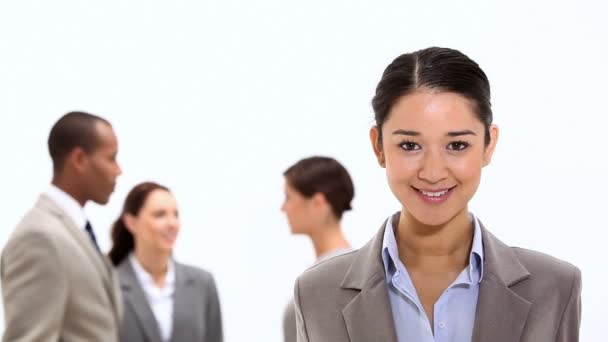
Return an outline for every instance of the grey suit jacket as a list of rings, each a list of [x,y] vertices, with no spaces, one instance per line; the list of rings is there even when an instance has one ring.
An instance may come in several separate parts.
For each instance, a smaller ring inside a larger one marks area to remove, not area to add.
[[[283,322],[283,332],[284,342],[297,342],[297,336],[296,319],[294,302],[290,301],[287,306],[284,313]]]
[[[473,342],[541,342],[577,342],[579,337],[581,301],[581,275],[579,269],[570,264],[540,253],[524,249],[508,247],[482,226],[484,253],[484,274],[480,287],[473,336]],[[308,270],[297,279],[295,287],[296,316],[299,342],[397,342],[381,254],[384,229],[384,224],[377,235],[360,250],[331,259]]]
[[[173,324],[170,342],[223,342],[223,334],[219,299],[214,279],[210,273],[200,269],[175,262],[175,273],[176,279],[174,297]],[[126,259],[118,265],[118,272],[125,305],[124,319],[120,331],[121,341],[128,342],[162,342],[159,327],[143,290],[128,259]]]
[[[1,268],[2,291],[4,303],[6,328],[3,337],[3,341],[20,341],[24,342],[39,341],[94,341],[105,342],[118,340],[118,329],[122,307],[118,282],[110,262],[95,249],[88,236],[48,197],[42,194],[34,207],[26,214],[11,236],[2,253]]]

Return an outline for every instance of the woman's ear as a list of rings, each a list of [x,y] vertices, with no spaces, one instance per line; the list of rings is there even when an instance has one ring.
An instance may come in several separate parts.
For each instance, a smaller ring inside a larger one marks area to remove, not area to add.
[[[136,224],[135,226],[136,217],[134,215],[127,213],[125,213],[122,218],[124,224],[130,233],[134,235],[136,230],[135,228]]]
[[[380,132],[378,126],[374,125],[370,130],[369,134],[370,138],[370,142],[371,142],[374,153],[380,166],[384,168],[385,166],[385,159],[382,147],[382,142],[380,138]]]
[[[490,140],[489,144],[485,147],[483,163],[483,166],[486,166],[490,164],[492,157],[496,147],[499,135],[499,131],[498,126],[494,125],[491,125],[489,129],[490,136]]]
[[[323,205],[327,202],[325,197],[323,193],[319,192],[316,192],[311,198],[315,206],[319,206]]]
[[[320,210],[324,212],[327,210],[331,211],[331,206],[327,200],[326,195],[321,192],[316,192],[311,198],[312,203],[313,207],[317,210]]]

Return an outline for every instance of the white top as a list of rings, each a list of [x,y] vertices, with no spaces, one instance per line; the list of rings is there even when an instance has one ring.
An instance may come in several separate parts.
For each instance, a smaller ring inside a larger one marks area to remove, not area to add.
[[[49,188],[43,193],[48,197],[67,214],[70,219],[75,223],[77,227],[84,230],[87,222],[88,221],[82,206],[70,195],[56,186],[51,184]]]
[[[172,259],[168,264],[167,273],[165,279],[165,286],[161,289],[155,284],[152,277],[143,267],[136,258],[132,252],[129,258],[137,279],[145,293],[148,302],[157,322],[160,331],[161,337],[163,341],[169,341],[172,332],[173,320],[173,308],[175,284],[175,278],[174,265]]]

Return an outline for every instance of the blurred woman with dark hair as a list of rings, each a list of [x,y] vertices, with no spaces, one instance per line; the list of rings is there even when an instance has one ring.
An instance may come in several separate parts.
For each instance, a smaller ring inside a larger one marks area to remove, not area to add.
[[[351,209],[351,202],[354,196],[354,187],[349,173],[339,162],[332,158],[319,156],[313,156],[299,161],[284,171],[285,183],[284,187],[285,199],[281,209],[286,214],[292,234],[303,234],[309,237],[314,247],[318,263],[338,255],[351,251],[351,247],[344,235],[341,226],[341,219],[344,212]],[[285,313],[283,326],[285,342],[293,342],[297,341],[296,332],[296,322],[293,302],[290,302]]]
[[[220,306],[214,279],[210,273],[201,269],[176,262],[172,257],[174,244],[180,230],[180,224],[176,200],[167,187],[151,182],[144,182],[134,187],[128,194],[121,214],[114,224],[112,231],[113,245],[109,255],[119,274],[125,309],[120,335],[122,341],[188,342],[193,341],[218,342],[223,340]]]

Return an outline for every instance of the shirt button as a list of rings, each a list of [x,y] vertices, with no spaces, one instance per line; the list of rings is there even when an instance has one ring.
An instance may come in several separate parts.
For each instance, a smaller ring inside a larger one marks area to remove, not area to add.
[[[440,321],[438,325],[441,329],[445,328],[446,325],[445,322],[441,321],[441,323]]]

